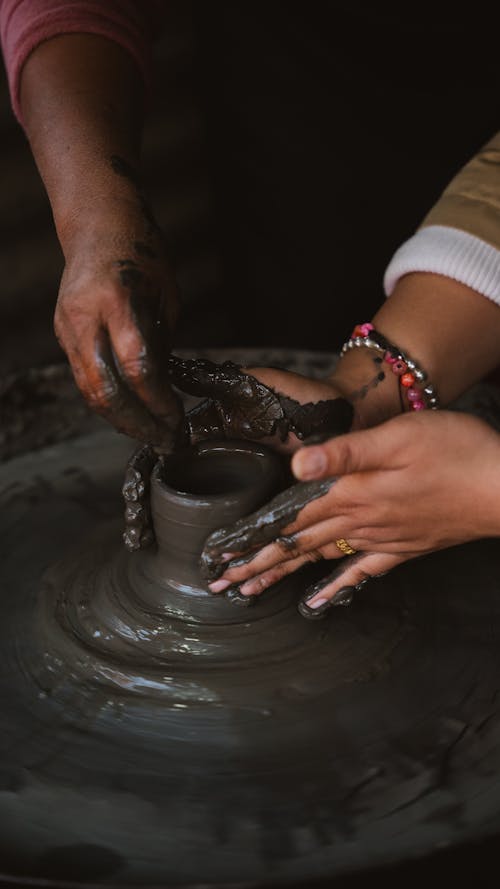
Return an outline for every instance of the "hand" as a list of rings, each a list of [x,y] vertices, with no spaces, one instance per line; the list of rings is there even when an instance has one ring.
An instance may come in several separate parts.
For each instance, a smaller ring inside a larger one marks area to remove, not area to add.
[[[354,410],[350,403],[342,397],[330,382],[306,377],[278,368],[242,368],[230,361],[219,364],[204,359],[184,360],[172,355],[168,361],[168,373],[172,384],[184,392],[206,398],[188,412],[186,434],[192,442],[212,438],[241,438],[264,441],[280,451],[291,452],[300,446],[302,440],[319,433],[331,435],[342,433],[350,429]]]
[[[300,438],[311,435],[318,425],[332,435],[348,430],[352,419],[352,407],[345,399],[339,398],[332,385],[278,369],[270,368],[243,369],[229,361],[219,364],[203,359],[183,359],[171,354],[166,364],[169,380],[181,391],[194,395],[208,396],[186,414],[184,434],[193,443],[201,439],[228,438],[264,439],[279,450],[293,450],[300,445]],[[154,539],[149,506],[149,488],[151,472],[158,458],[153,448],[147,445],[136,450],[129,459],[123,489],[125,504],[125,531],[123,536],[126,547],[131,551],[147,547]]]
[[[173,277],[166,261],[162,235],[148,211],[136,202],[108,200],[105,207],[94,205],[91,211],[81,213],[76,231],[64,246],[66,260],[54,320],[56,335],[70,362],[76,382],[90,406],[119,430],[136,439],[168,450],[173,446],[183,415],[180,399],[171,390],[165,371],[177,309],[177,293]]]
[[[298,483],[254,515],[240,521],[234,528],[217,531],[208,538],[202,559],[207,575],[212,578],[209,588],[215,593],[238,586],[241,596],[257,596],[274,583],[309,562],[324,559],[339,561],[338,568],[307,591],[298,609],[307,617],[322,617],[332,605],[348,604],[356,587],[410,559],[441,549],[480,538],[500,535],[500,435],[476,417],[454,412],[443,411],[401,415],[373,428],[342,435],[323,444],[299,449],[293,456],[291,466]],[[357,554],[345,557],[334,541],[345,538]]]

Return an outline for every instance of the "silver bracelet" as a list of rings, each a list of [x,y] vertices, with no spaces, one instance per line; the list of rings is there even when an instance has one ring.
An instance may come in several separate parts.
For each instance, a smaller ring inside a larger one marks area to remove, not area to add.
[[[399,348],[389,341],[369,323],[363,323],[354,328],[351,338],[343,345],[340,354],[340,358],[354,348],[362,347],[376,350],[384,354],[381,360],[390,366],[391,370],[399,379],[400,388],[406,399],[410,410],[416,411],[426,409],[435,410],[439,408],[439,398],[433,385],[428,381],[426,373],[418,366],[416,362],[403,353]]]

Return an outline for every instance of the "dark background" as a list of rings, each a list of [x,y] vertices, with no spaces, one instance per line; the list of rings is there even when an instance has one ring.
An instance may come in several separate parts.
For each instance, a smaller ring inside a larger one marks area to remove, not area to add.
[[[401,5],[396,11],[383,4],[356,3],[204,2],[177,0],[169,3],[164,28],[155,45],[156,80],[148,112],[144,142],[144,175],[159,221],[165,232],[184,302],[176,346],[282,346],[330,351],[339,347],[357,321],[366,320],[383,298],[382,274],[396,247],[413,232],[452,176],[499,127],[498,52],[484,6],[480,21],[470,12],[435,5]],[[3,185],[0,192],[1,282],[0,313],[0,374],[63,359],[52,332],[52,317],[62,264],[48,203],[24,136],[11,111],[4,77],[0,97],[0,129]]]

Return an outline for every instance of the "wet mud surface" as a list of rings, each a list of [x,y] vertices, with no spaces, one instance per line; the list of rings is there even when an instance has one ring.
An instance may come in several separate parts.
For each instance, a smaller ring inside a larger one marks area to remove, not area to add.
[[[0,739],[0,872],[28,881],[80,880],[87,884],[160,886],[305,883],[364,873],[494,835],[500,828],[500,549],[497,541],[480,541],[409,563],[360,592],[351,606],[318,623],[304,620],[296,609],[306,578],[276,587],[256,609],[240,609],[221,597],[193,595],[193,586],[204,587],[201,573],[172,588],[179,575],[168,552],[169,532],[157,551],[127,552],[123,545],[121,483],[133,442],[102,428],[6,462],[0,469],[1,508],[0,689],[2,728]],[[490,410],[496,415],[495,398],[485,397]],[[162,510],[160,488],[152,508]],[[158,598],[158,578],[168,578]]]
[[[78,392],[68,365],[63,363],[8,375],[0,381],[0,461],[4,461],[60,441],[64,441],[89,432],[100,427],[102,421],[91,412]]]

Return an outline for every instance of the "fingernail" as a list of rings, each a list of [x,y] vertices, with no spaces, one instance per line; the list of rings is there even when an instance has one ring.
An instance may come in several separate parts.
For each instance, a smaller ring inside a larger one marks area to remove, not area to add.
[[[310,607],[305,600],[298,601],[298,612],[304,617],[311,620],[323,618],[329,609],[329,601],[322,599],[323,605],[315,607]]]
[[[240,591],[243,595],[251,595],[254,587],[253,581],[249,581],[244,583],[239,587]]]
[[[302,480],[307,480],[319,477],[327,469],[327,458],[323,451],[319,448],[312,447],[297,451],[294,458],[293,463],[294,473],[296,477]]]
[[[223,591],[227,589],[231,585],[231,581],[225,580],[226,579],[222,579],[211,582],[207,585],[212,593],[218,593]]]
[[[317,609],[322,607],[324,605],[329,602],[329,600],[325,598],[319,598],[313,603],[308,602],[307,604],[309,608],[313,609]]]
[[[299,603],[298,608],[302,616],[310,619],[323,617],[331,607],[347,606],[352,603],[355,588],[351,586],[339,590],[330,600],[322,597],[311,603],[310,600],[317,594],[318,590],[312,592]]]

